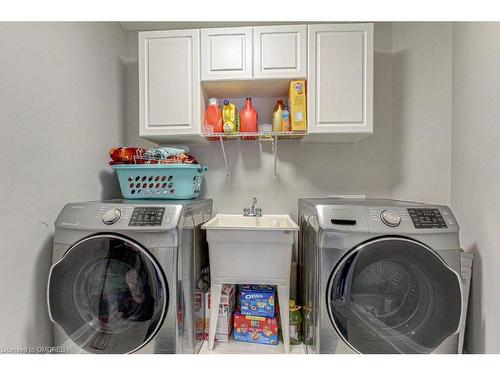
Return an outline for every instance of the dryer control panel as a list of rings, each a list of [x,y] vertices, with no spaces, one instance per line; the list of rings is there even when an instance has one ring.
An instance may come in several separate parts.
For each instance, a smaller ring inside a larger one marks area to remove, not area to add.
[[[407,210],[413,223],[413,224],[416,229],[431,228],[447,228],[446,223],[438,208],[408,208]]]
[[[165,207],[135,207],[133,211],[128,225],[131,227],[134,226],[161,226],[162,222],[165,211]]]

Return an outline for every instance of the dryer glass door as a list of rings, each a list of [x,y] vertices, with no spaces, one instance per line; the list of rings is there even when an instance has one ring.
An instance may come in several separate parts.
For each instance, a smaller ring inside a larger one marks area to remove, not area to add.
[[[66,347],[76,345],[83,351],[94,353],[127,353],[135,351],[145,345],[155,334],[162,322],[165,312],[168,298],[166,281],[155,260],[142,246],[128,239],[115,235],[96,235],[80,241],[69,249],[60,261],[52,267],[49,278],[48,300],[51,319],[62,328],[69,337]]]
[[[338,333],[351,348],[362,353],[429,353],[435,350],[442,341],[457,331],[460,320],[462,307],[460,281],[458,275],[448,267],[432,249],[418,242],[408,239],[396,237],[385,237],[376,239],[359,246],[348,253],[332,272],[328,286],[328,309],[331,321]]]

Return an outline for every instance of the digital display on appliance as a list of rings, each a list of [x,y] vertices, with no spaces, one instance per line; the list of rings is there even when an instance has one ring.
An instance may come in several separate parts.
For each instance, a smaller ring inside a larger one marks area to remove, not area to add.
[[[415,228],[419,229],[430,228],[448,228],[439,210],[431,208],[409,208],[408,212],[413,223]]]
[[[129,226],[160,226],[164,215],[165,209],[164,207],[136,207],[134,209],[129,222]]]

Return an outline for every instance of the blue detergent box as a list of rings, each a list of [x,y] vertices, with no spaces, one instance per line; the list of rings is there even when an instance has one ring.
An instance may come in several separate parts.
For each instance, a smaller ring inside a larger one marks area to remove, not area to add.
[[[276,296],[276,291],[275,287],[264,285],[245,285],[241,288],[239,297],[240,303],[240,310],[241,314],[246,315],[266,317],[276,317],[276,306],[275,302]]]

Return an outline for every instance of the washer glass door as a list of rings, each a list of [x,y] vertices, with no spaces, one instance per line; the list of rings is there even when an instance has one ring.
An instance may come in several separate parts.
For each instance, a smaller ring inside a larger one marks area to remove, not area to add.
[[[362,353],[429,353],[436,349],[442,341],[457,331],[460,321],[462,305],[460,283],[458,275],[448,267],[432,249],[414,240],[397,237],[385,237],[370,241],[357,247],[347,254],[332,272],[328,286],[328,309],[331,321],[338,333],[351,348]]]
[[[156,262],[148,252],[138,244],[126,238],[115,235],[96,235],[78,242],[67,251],[61,260],[52,267],[49,278],[48,300],[51,319],[63,329],[70,339],[65,345],[76,345],[85,351],[95,353],[129,353],[137,350],[146,344],[154,335],[160,326],[164,316],[168,298],[166,281]]]

